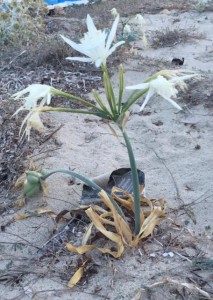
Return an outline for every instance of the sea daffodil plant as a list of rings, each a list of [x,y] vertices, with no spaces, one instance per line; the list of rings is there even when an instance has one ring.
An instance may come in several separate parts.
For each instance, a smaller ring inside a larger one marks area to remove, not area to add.
[[[131,169],[132,180],[133,184],[135,232],[136,236],[140,232],[141,224],[140,214],[141,210],[140,204],[141,198],[136,162],[131,144],[127,134],[125,126],[128,120],[130,107],[139,99],[145,95],[145,100],[141,108],[141,111],[154,94],[159,95],[173,105],[176,109],[180,110],[181,108],[171,97],[175,98],[178,92],[177,87],[183,88],[187,87],[185,81],[197,76],[197,74],[183,70],[163,70],[151,76],[145,81],[133,86],[126,87],[134,90],[125,103],[123,103],[124,83],[124,74],[122,64],[119,68],[119,91],[117,96],[114,92],[113,87],[107,68],[107,59],[116,48],[124,43],[124,40],[113,44],[119,20],[119,15],[117,14],[111,30],[108,34],[106,30],[98,30],[95,26],[91,17],[87,15],[87,23],[88,31],[80,41],[82,43],[78,44],[62,35],[62,39],[73,48],[88,57],[70,57],[66,59],[92,63],[102,68],[103,76],[103,82],[107,103],[103,99],[96,89],[92,91],[96,104],[93,104],[86,100],[45,85],[32,85],[22,91],[17,93],[13,96],[15,100],[24,99],[24,104],[17,110],[16,114],[22,110],[28,111],[28,116],[23,120],[22,127],[26,123],[25,133],[29,136],[32,127],[40,131],[44,129],[39,115],[43,112],[50,111],[77,113],[94,115],[107,120],[109,122],[113,122],[121,132],[124,138],[127,147]],[[73,101],[84,103],[85,109],[75,109],[49,106],[52,95],[59,95]],[[95,189],[100,190],[98,186],[83,176],[67,170],[57,170],[39,177],[39,180],[44,180],[51,175],[61,171],[71,175],[77,177]],[[121,215],[121,210],[112,198],[111,200]],[[39,181],[36,181],[37,186]]]

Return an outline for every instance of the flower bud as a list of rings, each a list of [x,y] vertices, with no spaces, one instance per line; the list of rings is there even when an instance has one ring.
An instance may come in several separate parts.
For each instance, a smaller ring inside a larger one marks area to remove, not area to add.
[[[23,188],[24,192],[25,195],[30,197],[31,196],[37,195],[42,189],[41,180],[41,176],[43,176],[39,173],[34,171],[30,171],[26,173],[26,177]]]
[[[125,25],[123,30],[125,34],[129,34],[131,32],[131,28],[130,25],[127,24]]]
[[[118,13],[116,9],[117,8],[112,8],[111,10],[111,14],[115,19],[117,17]]]
[[[32,184],[33,183],[31,183],[26,180],[24,184],[24,195],[25,195],[29,197],[37,195],[41,190],[41,186],[40,182]]]
[[[31,196],[37,195],[38,193],[42,191],[44,195],[47,195],[48,190],[47,189],[47,185],[45,181],[46,180],[41,177],[44,176],[49,172],[47,170],[43,169],[42,169],[38,172],[34,171],[30,171],[26,172],[26,176],[25,179],[23,186],[24,193],[25,195],[30,197]]]
[[[35,171],[28,171],[26,177],[27,181],[32,184],[40,182],[40,180],[41,174]]]

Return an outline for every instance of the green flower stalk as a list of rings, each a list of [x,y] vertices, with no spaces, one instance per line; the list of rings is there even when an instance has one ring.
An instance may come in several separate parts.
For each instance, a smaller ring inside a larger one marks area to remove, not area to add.
[[[140,196],[139,180],[138,175],[137,168],[134,155],[131,144],[128,137],[127,133],[124,131],[122,131],[125,142],[128,152],[129,159],[131,170],[132,181],[133,185],[134,203],[134,211],[135,231],[135,235],[139,234],[141,226],[140,214],[141,210],[140,205],[141,194]]]

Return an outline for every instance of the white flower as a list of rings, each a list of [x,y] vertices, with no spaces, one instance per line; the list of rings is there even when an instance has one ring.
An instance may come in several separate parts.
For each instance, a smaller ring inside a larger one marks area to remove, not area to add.
[[[31,110],[36,108],[38,104],[38,101],[41,100],[39,104],[39,106],[43,106],[45,104],[49,105],[51,100],[51,93],[54,89],[51,86],[39,84],[32,84],[23,90],[18,92],[11,96],[15,99],[13,100],[18,100],[24,98],[25,100],[24,104],[14,113],[14,115],[18,114],[21,110]]]
[[[115,19],[118,15],[118,13],[116,9],[117,8],[112,8],[111,10],[111,14]]]
[[[97,30],[95,26],[91,17],[87,14],[87,24],[88,32],[84,34],[84,38],[80,39],[81,44],[78,44],[65,37],[61,35],[64,41],[77,51],[87,56],[88,57],[67,57],[68,60],[75,60],[84,62],[88,62],[95,63],[96,67],[100,67],[101,63],[106,64],[106,60],[108,56],[112,54],[118,46],[126,42],[122,41],[117,43],[111,47],[113,41],[115,36],[117,27],[119,20],[119,14],[116,18],[114,22],[111,30],[109,34],[105,30],[101,31],[102,30]]]
[[[27,124],[24,132],[22,136],[22,138],[25,133],[28,138],[29,141],[30,137],[30,133],[32,128],[33,128],[40,132],[43,132],[44,128],[44,126],[41,120],[39,115],[39,111],[33,110],[31,111],[30,111],[23,121],[21,125],[20,132],[21,133],[23,127],[26,122],[27,122]]]
[[[131,32],[131,28],[130,25],[126,24],[123,29],[123,31],[125,34],[129,34]]]
[[[148,89],[148,91],[145,100],[140,109],[140,111],[142,111],[150,99],[154,94],[158,94],[159,95],[168,101],[175,107],[180,110],[182,109],[175,101],[170,98],[172,97],[176,98],[178,91],[175,87],[174,79],[168,80],[163,77],[164,76],[159,75],[156,79],[154,79],[149,82],[127,87],[125,88],[130,89],[134,89],[139,90]],[[178,79],[181,80],[181,77]]]

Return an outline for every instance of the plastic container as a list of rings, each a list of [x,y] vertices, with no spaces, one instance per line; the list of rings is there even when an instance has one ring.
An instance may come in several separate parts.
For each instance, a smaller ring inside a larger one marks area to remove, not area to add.
[[[103,189],[109,194],[111,194],[112,188],[115,186],[131,194],[133,194],[133,185],[131,175],[131,169],[129,168],[119,168],[121,169],[114,170],[111,174],[107,173],[92,179],[97,185]],[[84,184],[83,186],[82,195],[80,200],[80,204],[83,205],[98,204],[102,202],[102,201],[98,195],[98,192],[90,187]],[[138,169],[139,184],[144,186],[145,188],[145,173]],[[144,189],[142,194],[144,195]],[[120,196],[122,197],[122,193]]]

